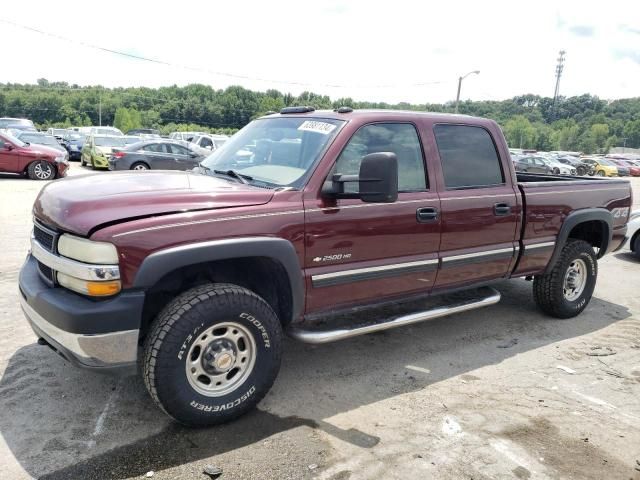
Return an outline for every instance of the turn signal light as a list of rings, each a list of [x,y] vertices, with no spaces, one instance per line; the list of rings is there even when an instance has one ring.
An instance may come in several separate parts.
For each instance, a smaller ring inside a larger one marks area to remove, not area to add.
[[[86,285],[87,289],[87,293],[92,296],[108,296],[117,294],[121,289],[121,285],[120,281],[116,281],[98,282],[87,281]]]

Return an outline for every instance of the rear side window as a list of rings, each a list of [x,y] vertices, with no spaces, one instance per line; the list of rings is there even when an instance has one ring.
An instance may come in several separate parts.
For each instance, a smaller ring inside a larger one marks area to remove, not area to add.
[[[442,124],[434,126],[434,132],[442,166],[445,184],[448,189],[469,188],[478,188],[504,184],[504,177],[497,152],[494,144],[490,135],[484,128],[460,125],[446,125]]]
[[[381,152],[392,152],[396,154],[398,161],[398,191],[416,191],[425,190],[427,186],[421,145],[415,127],[411,124],[397,123],[380,123],[367,125],[360,128],[354,135],[341,153],[331,174],[337,173],[344,174],[358,174],[362,159],[366,154]],[[357,183],[347,183],[344,191],[357,193],[358,187]]]

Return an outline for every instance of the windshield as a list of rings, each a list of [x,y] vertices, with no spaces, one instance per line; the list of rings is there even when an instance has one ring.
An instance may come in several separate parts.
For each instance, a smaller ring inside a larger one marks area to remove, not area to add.
[[[44,145],[52,145],[57,146],[59,145],[55,138],[50,136],[40,135],[35,135],[23,134],[19,137],[22,141],[32,143]]]
[[[597,159],[596,162],[602,165],[611,166],[615,166],[614,164],[607,160],[603,159]]]
[[[5,133],[4,135],[6,139],[18,147],[25,147],[27,144],[22,141],[9,133]],[[0,136],[1,139],[3,137],[1,136]]]
[[[124,139],[125,144],[128,145],[140,142],[141,140],[141,138],[137,137],[123,137]]]
[[[344,122],[340,120],[280,117],[255,120],[232,137],[205,159],[202,164],[210,170],[235,170],[241,174],[250,176],[255,181],[272,186],[300,186],[306,175],[332,140]]]
[[[0,121],[0,128],[6,128],[11,125],[11,126],[15,127],[20,125],[33,127],[33,122],[27,119],[5,118],[1,118]]]
[[[72,133],[70,134],[66,134],[63,138],[66,140],[75,141],[80,140],[84,137],[83,136],[77,133]]]
[[[125,146],[125,142],[124,142],[123,138],[117,137],[104,137],[96,136],[94,138],[96,146]]]

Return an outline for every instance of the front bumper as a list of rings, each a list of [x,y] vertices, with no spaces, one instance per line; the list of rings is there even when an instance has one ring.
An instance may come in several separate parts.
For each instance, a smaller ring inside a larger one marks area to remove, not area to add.
[[[19,281],[21,307],[32,328],[38,337],[42,338],[60,354],[76,366],[104,370],[117,370],[128,372],[135,368],[137,361],[139,332],[144,296],[143,292],[123,292],[112,298],[100,301],[87,298],[60,287],[51,287],[43,281],[38,271],[37,259],[29,255],[20,272]]]
[[[98,156],[94,156],[93,159],[93,163],[95,167],[102,168],[108,168],[109,166],[109,157]]]

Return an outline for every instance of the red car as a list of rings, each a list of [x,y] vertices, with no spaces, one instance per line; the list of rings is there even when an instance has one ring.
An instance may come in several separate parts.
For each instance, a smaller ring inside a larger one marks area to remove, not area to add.
[[[628,166],[630,175],[636,177],[636,176],[640,176],[640,166],[636,163],[630,160],[618,160],[625,164],[625,166]]]
[[[68,155],[54,149],[41,145],[31,145],[20,140],[8,134],[0,133],[0,174],[7,174],[25,175],[34,180],[50,180],[56,178],[64,177],[68,168]]]

